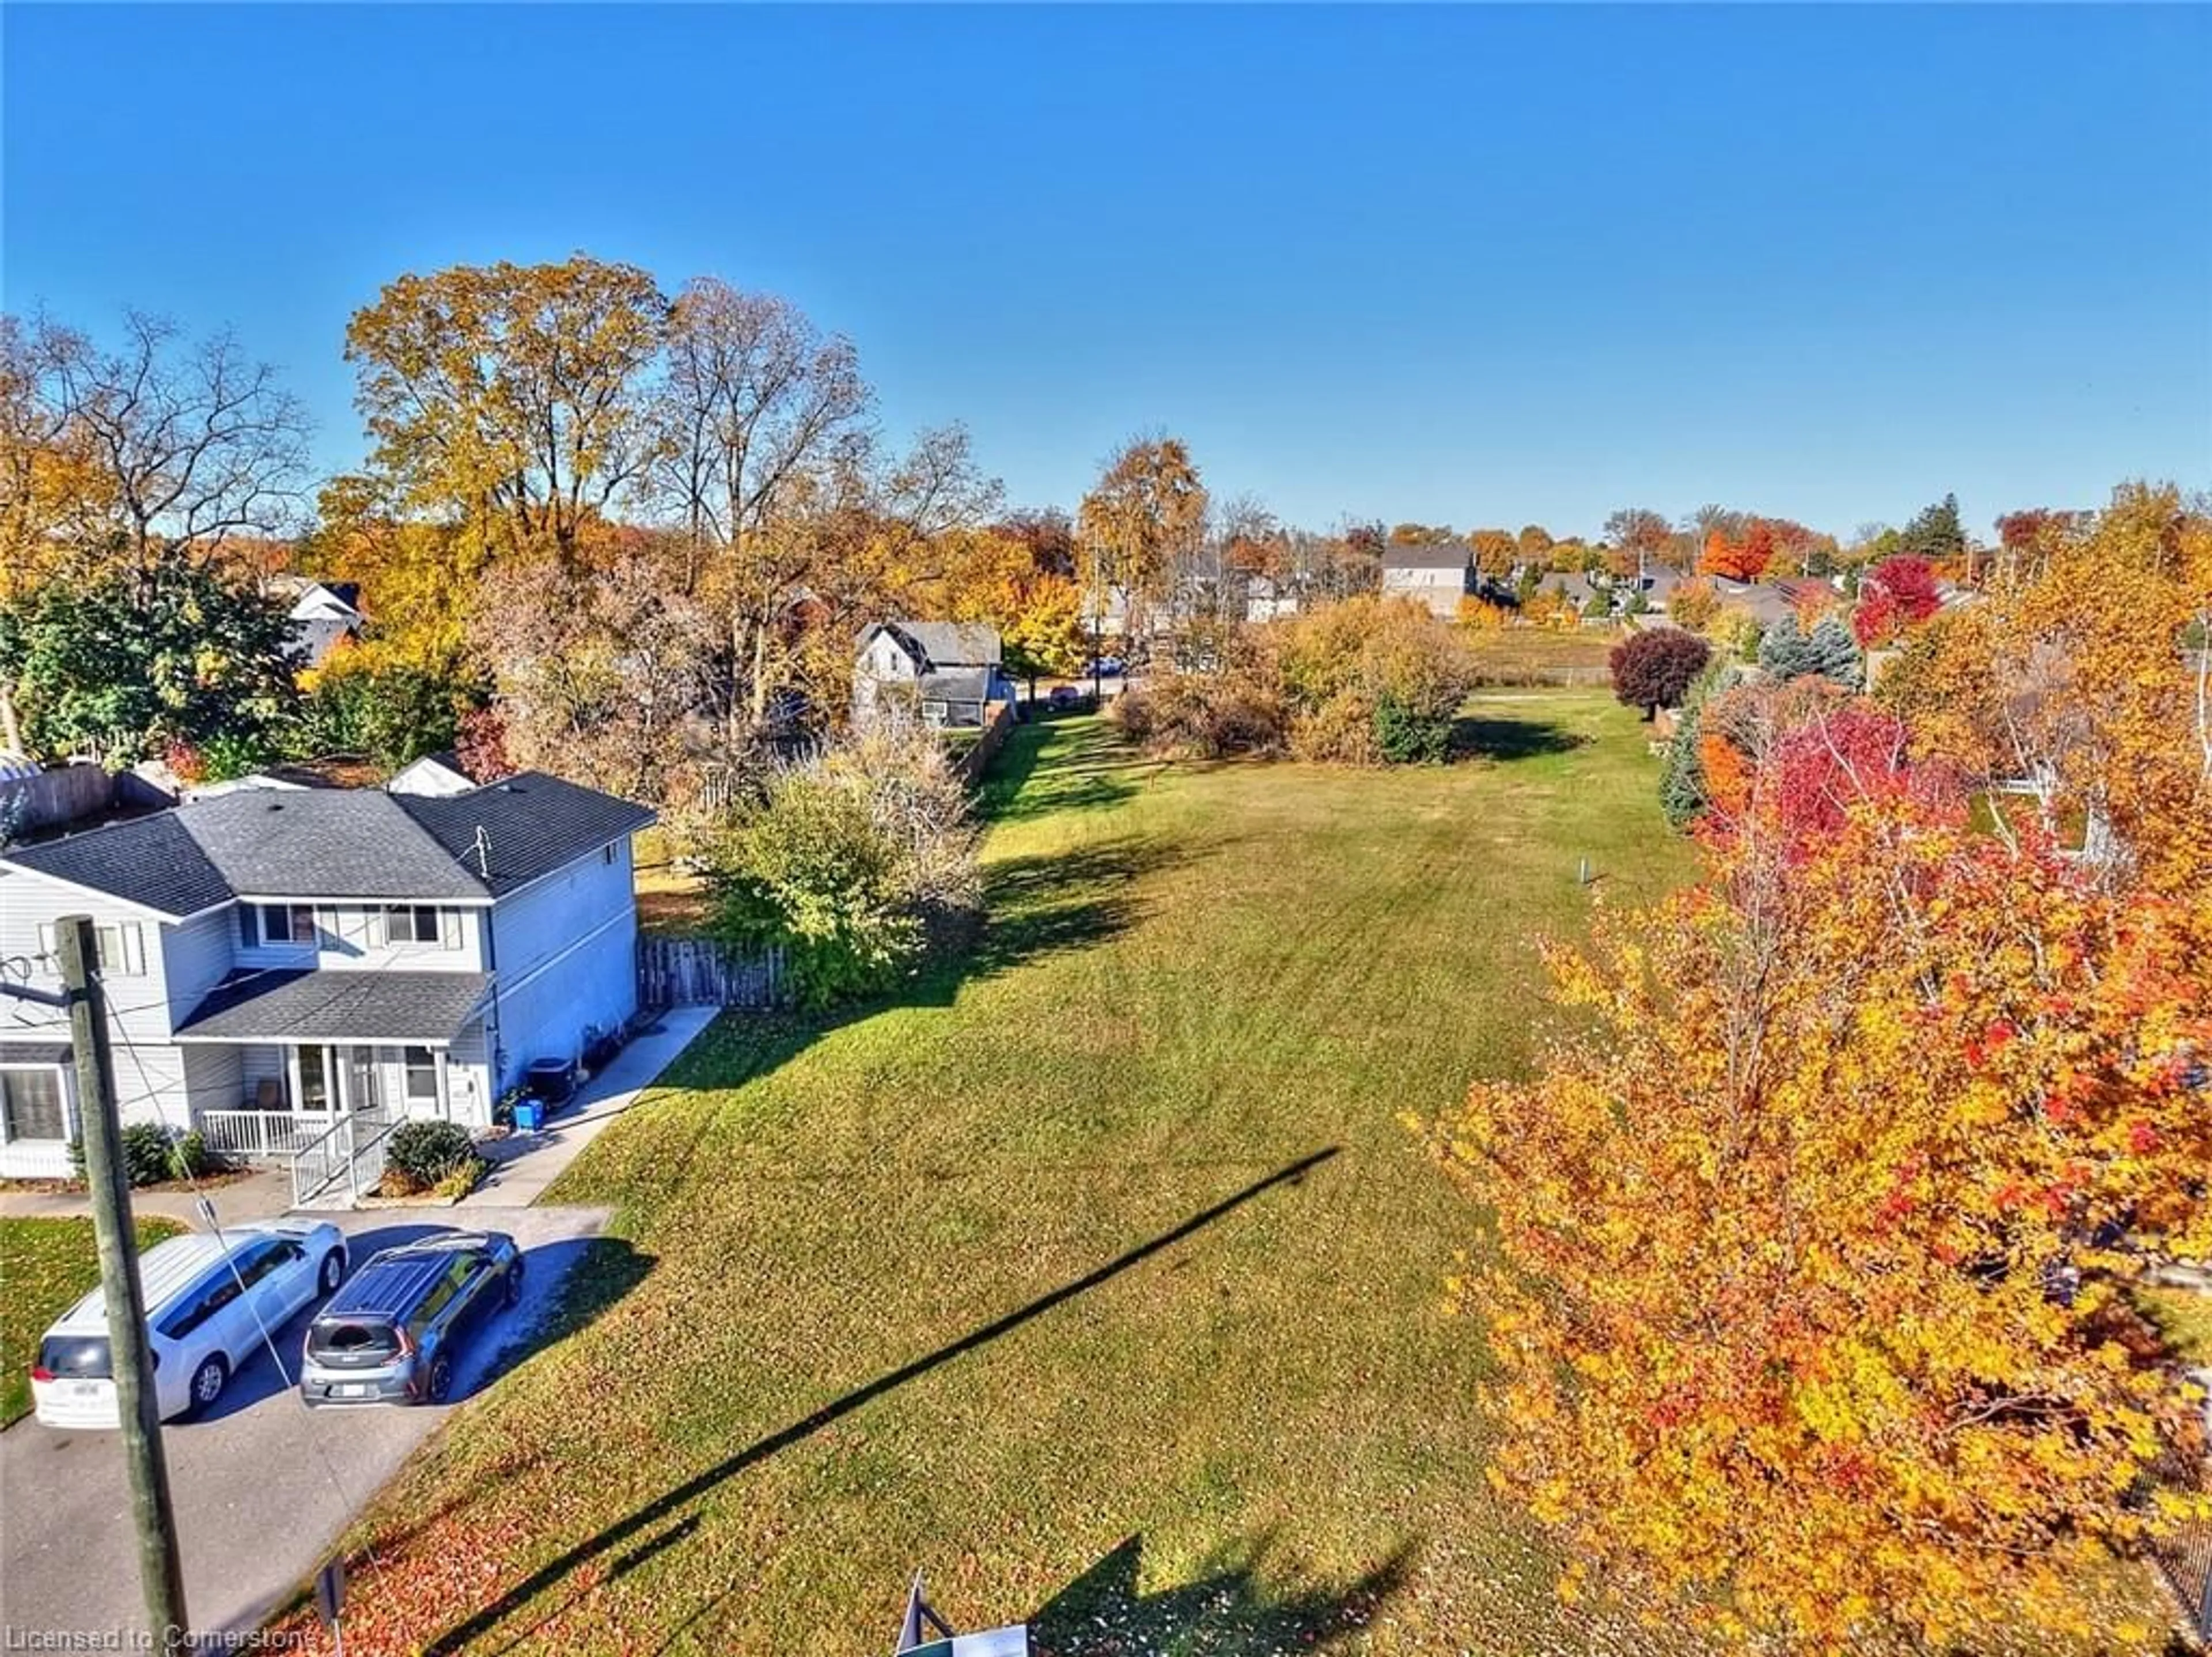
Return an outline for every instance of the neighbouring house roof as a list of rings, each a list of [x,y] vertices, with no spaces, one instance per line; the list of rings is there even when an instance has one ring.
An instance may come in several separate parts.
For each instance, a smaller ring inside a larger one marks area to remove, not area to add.
[[[1644,570],[1644,591],[1654,598],[1662,598],[1669,594],[1687,578],[1680,570],[1665,564],[1652,564]]]
[[[6,853],[0,864],[11,864],[179,918],[240,897],[432,900],[495,899],[651,823],[650,808],[534,771],[448,796],[401,795],[374,789],[260,789],[237,793]]]
[[[1001,644],[998,630],[988,624],[901,619],[874,624],[862,634],[860,648],[864,650],[880,630],[891,631],[919,658],[925,670],[962,667],[997,666],[1001,662]]]
[[[461,769],[458,758],[450,752],[442,752],[418,758],[393,776],[385,784],[387,792],[402,795],[447,796],[469,791],[477,786]]]
[[[472,1019],[491,984],[490,974],[465,972],[306,970],[293,972],[248,971],[234,974],[212,990],[176,1028],[179,1039],[215,1041],[374,1041],[444,1044],[456,1038]]]
[[[991,675],[987,669],[977,667],[927,673],[918,678],[916,693],[924,700],[940,700],[951,703],[984,703],[989,699]]]
[[[1745,585],[1723,582],[1717,584],[1724,600],[1745,607],[1759,622],[1770,626],[1796,614],[1796,605],[1791,594],[1780,586],[1766,584]]]
[[[1597,597],[1598,590],[1584,574],[1571,572],[1551,572],[1540,578],[1537,584],[1538,591],[1560,594],[1579,604],[1588,604]]]
[[[1419,545],[1392,545],[1385,547],[1381,562],[1382,570],[1451,570],[1469,568],[1473,563],[1473,549],[1462,542]]]

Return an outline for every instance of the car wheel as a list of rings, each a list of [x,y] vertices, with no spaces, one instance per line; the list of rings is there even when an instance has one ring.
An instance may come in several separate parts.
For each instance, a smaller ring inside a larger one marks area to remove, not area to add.
[[[228,1362],[222,1354],[214,1354],[205,1358],[194,1372],[190,1382],[187,1416],[198,1416],[214,1404],[227,1384],[230,1371]]]
[[[441,1353],[433,1360],[427,1380],[426,1396],[428,1403],[443,1404],[450,1396],[453,1378],[451,1361]]]
[[[345,1270],[345,1258],[343,1251],[333,1249],[326,1254],[322,1263],[319,1274],[319,1291],[325,1295],[334,1292],[343,1280]]]
[[[523,1293],[523,1264],[518,1258],[508,1269],[504,1285],[504,1306],[510,1310],[519,1304]]]

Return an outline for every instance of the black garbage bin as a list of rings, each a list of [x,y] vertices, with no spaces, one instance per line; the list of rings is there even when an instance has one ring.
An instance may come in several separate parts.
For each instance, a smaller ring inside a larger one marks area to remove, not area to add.
[[[573,1096],[576,1087],[576,1071],[574,1061],[566,1059],[543,1059],[531,1063],[527,1069],[525,1085],[530,1094],[544,1102],[549,1110],[559,1108]]]

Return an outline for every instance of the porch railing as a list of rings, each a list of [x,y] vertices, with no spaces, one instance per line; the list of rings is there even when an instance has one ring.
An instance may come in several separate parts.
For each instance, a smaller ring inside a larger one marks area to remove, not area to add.
[[[198,1125],[208,1150],[228,1157],[248,1160],[276,1160],[289,1155],[308,1141],[327,1131],[335,1119],[329,1114],[257,1109],[203,1111],[199,1115]]]
[[[290,1154],[295,1207],[303,1207],[318,1199],[327,1199],[342,1183],[349,1201],[377,1184],[384,1171],[386,1138],[398,1122],[381,1112],[360,1112],[341,1115],[324,1131],[298,1145]]]

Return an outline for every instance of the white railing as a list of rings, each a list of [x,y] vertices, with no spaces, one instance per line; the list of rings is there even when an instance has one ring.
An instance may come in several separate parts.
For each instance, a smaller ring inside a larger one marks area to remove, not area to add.
[[[243,1109],[201,1112],[198,1124],[208,1149],[222,1155],[248,1160],[276,1160],[292,1154],[301,1145],[328,1130],[334,1120],[330,1115],[277,1110]]]
[[[380,1181],[385,1165],[386,1140],[397,1123],[377,1115],[362,1112],[342,1114],[321,1132],[297,1145],[290,1153],[295,1207],[303,1207],[314,1199],[326,1197],[334,1186],[343,1181],[349,1200]]]

